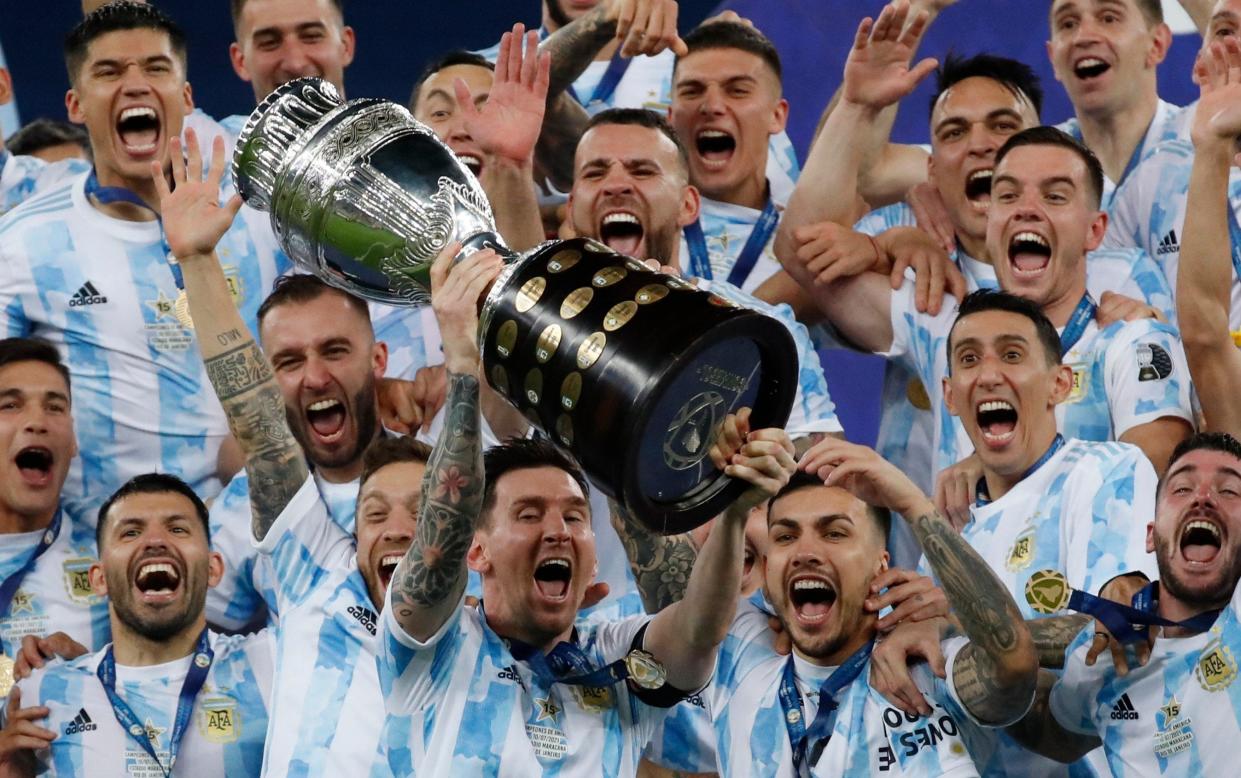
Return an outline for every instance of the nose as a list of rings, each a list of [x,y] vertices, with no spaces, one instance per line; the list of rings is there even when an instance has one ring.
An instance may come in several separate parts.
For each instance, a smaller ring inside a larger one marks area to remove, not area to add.
[[[711,115],[718,115],[724,113],[725,103],[723,92],[718,85],[713,84],[707,86],[699,106],[700,113]]]
[[[968,149],[970,154],[976,156],[989,156],[994,154],[1002,143],[986,122],[979,121],[971,125],[968,140],[969,144]]]
[[[470,141],[472,138],[466,127],[465,117],[461,111],[455,111],[450,121],[447,130],[447,140],[452,141]]]
[[[316,71],[313,62],[300,42],[296,40],[286,41],[283,48],[281,60],[281,68],[291,75],[302,76],[315,75]]]
[[[1097,22],[1091,14],[1085,14],[1079,19],[1078,24],[1071,34],[1071,39],[1074,46],[1082,47],[1099,41],[1099,33],[1100,28]]]
[[[404,514],[398,515],[399,511],[395,510],[389,516],[387,523],[381,535],[381,541],[386,542],[404,542],[412,539],[414,518]]]
[[[1002,383],[1003,377],[1001,369],[1002,361],[996,353],[986,353],[982,355],[977,373],[977,384],[982,387],[990,387],[997,386]]]
[[[562,512],[556,511],[550,511],[545,516],[543,522],[543,542],[552,545],[567,543],[570,539],[569,527]]]
[[[633,193],[633,182],[631,176],[621,165],[617,164],[610,167],[602,183],[602,194],[614,196]]]
[[[23,429],[27,432],[41,434],[46,433],[49,428],[47,421],[48,415],[43,407],[37,403],[30,403],[24,415]]]
[[[122,88],[125,94],[130,95],[144,94],[151,91],[151,87],[141,66],[136,63],[124,69],[122,80]]]
[[[331,383],[332,377],[325,361],[316,356],[311,356],[307,360],[303,369],[303,375],[302,382],[307,388],[316,389],[324,388]]]
[[[791,560],[791,565],[795,571],[804,568],[818,567],[822,566],[822,554],[807,546],[804,545],[796,551]]]

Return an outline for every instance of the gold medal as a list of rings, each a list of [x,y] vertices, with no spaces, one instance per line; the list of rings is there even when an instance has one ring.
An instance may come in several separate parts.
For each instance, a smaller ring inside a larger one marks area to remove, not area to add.
[[[185,291],[181,289],[175,301],[173,311],[175,317],[182,326],[187,329],[194,329],[194,325],[190,313],[188,297]]]
[[[640,688],[650,690],[661,688],[666,683],[666,670],[651,653],[640,649],[634,649],[627,654],[624,659],[630,681]]]
[[[1058,571],[1050,569],[1036,571],[1028,580],[1025,589],[1026,600],[1035,611],[1047,615],[1053,614],[1063,610],[1068,603],[1072,592],[1064,575]]]
[[[924,386],[920,380],[916,378],[912,378],[907,384],[906,389],[906,396],[909,402],[916,408],[923,411],[931,411],[931,402],[928,394]]]
[[[14,684],[14,660],[6,655],[0,654],[0,697],[7,697]]]

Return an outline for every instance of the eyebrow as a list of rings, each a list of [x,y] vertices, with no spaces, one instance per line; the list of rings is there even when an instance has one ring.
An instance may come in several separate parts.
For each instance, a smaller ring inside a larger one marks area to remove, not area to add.
[[[89,64],[92,69],[104,67],[119,67],[124,64],[124,60],[110,58],[97,60]],[[172,58],[165,54],[159,54],[146,57],[138,60],[139,63],[145,65],[159,62],[172,63]]]
[[[1025,345],[1029,343],[1028,339],[1024,336],[1019,334],[1003,334],[996,337],[994,340],[1000,343],[1017,343]],[[967,346],[974,347],[981,345],[984,341],[980,338],[974,337],[959,340],[953,347],[954,354],[960,349]]]
[[[276,36],[281,37],[284,33],[284,28],[277,26],[266,26],[268,27],[257,28],[251,33],[251,37],[268,36]],[[297,23],[292,29],[295,32],[300,32],[312,29],[327,29],[327,24],[320,20]]]
[[[1165,478],[1165,482],[1169,482],[1178,476],[1183,474],[1197,472],[1199,468],[1195,465],[1191,463],[1187,463],[1168,473]],[[1220,473],[1236,478],[1241,479],[1241,472],[1231,467],[1222,467],[1218,469]]]
[[[27,393],[23,390],[17,387],[11,387],[4,389],[0,389],[0,398],[9,398],[22,399],[26,397]],[[42,393],[43,399],[56,399],[67,403],[71,400],[66,393],[54,390],[50,390]]]
[[[1003,117],[1009,117],[1020,121],[1022,117],[1016,110],[1009,108],[998,108],[985,115],[985,120],[992,120]],[[959,116],[950,116],[943,119],[933,128],[933,132],[938,133],[944,126],[952,124],[970,124],[965,117]],[[1024,96],[1019,96],[1020,99],[1025,102]]]
[[[1223,9],[1213,15],[1209,21],[1208,28],[1212,26],[1218,21],[1224,20],[1236,23],[1239,17],[1236,13],[1229,9]]]

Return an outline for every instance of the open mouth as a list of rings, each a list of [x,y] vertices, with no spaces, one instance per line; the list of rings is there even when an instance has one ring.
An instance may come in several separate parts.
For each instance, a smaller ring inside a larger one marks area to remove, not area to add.
[[[704,129],[699,132],[695,139],[695,148],[705,167],[715,170],[724,168],[732,158],[736,149],[736,141],[734,137],[725,131],[713,129]]]
[[[1077,61],[1074,65],[1073,72],[1078,79],[1085,80],[1093,79],[1101,75],[1110,69],[1111,65],[1096,57],[1088,57]]]
[[[976,210],[986,213],[991,201],[991,187],[993,175],[993,169],[976,170],[968,176],[965,185],[965,195]]]
[[[644,235],[644,228],[638,217],[633,213],[622,211],[605,214],[599,226],[599,239],[610,248],[623,255],[638,257],[641,248]]]
[[[1180,550],[1183,557],[1191,563],[1208,564],[1218,556],[1222,545],[1222,537],[1219,527],[1213,523],[1205,520],[1197,519],[1186,523],[1182,529],[1179,541]]]
[[[563,600],[567,597],[572,576],[572,569],[569,561],[561,558],[546,559],[536,567],[534,574],[535,585],[541,595],[552,600]]]
[[[481,176],[483,165],[481,157],[471,153],[458,153],[456,157],[477,177]]]
[[[161,126],[157,112],[149,107],[141,106],[128,108],[122,111],[116,125],[117,133],[126,152],[133,156],[152,156],[158,152]]]
[[[1042,235],[1029,231],[1023,231],[1015,234],[1010,240],[1008,250],[1010,262],[1018,276],[1030,276],[1037,275],[1046,269],[1050,261],[1051,251],[1049,243]]]
[[[804,577],[793,580],[790,585],[789,600],[798,621],[804,624],[819,624],[826,620],[837,598],[837,593],[831,582],[825,579],[816,577]]]
[[[1012,441],[1015,435],[1015,431],[1018,415],[1014,407],[1008,402],[1001,400],[991,400],[980,403],[977,409],[976,418],[984,441],[993,446],[1002,446]]]
[[[20,450],[14,460],[25,483],[34,486],[42,486],[50,481],[54,458],[52,452],[45,447],[31,446]]]
[[[344,404],[335,399],[329,398],[314,402],[306,407],[305,416],[307,422],[316,435],[323,441],[329,443],[334,442],[340,438],[343,434],[346,417],[346,410]]]
[[[178,590],[182,580],[182,576],[172,564],[165,562],[146,562],[139,567],[134,580],[135,585],[144,600],[150,602],[164,601],[172,598]]]
[[[404,554],[395,552],[386,554],[382,556],[378,565],[377,571],[382,588],[387,589],[395,573],[397,567]]]

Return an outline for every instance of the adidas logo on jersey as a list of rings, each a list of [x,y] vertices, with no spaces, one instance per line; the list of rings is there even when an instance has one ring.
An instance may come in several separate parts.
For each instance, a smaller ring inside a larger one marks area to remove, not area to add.
[[[69,302],[69,307],[77,307],[108,303],[107,297],[102,295],[93,284],[88,279],[71,298]]]
[[[353,606],[349,606],[346,611],[360,622],[368,631],[373,637],[377,631],[377,622],[378,616],[371,610],[365,607]]]
[[[1157,257],[1179,252],[1179,243],[1174,229],[1168,232],[1160,241],[1156,251]]]
[[[1139,716],[1130,699],[1129,695],[1126,692],[1113,707],[1110,716],[1114,720],[1138,720]]]
[[[92,720],[84,708],[81,708],[73,721],[65,726],[64,734],[67,736],[96,730],[97,726]]]

